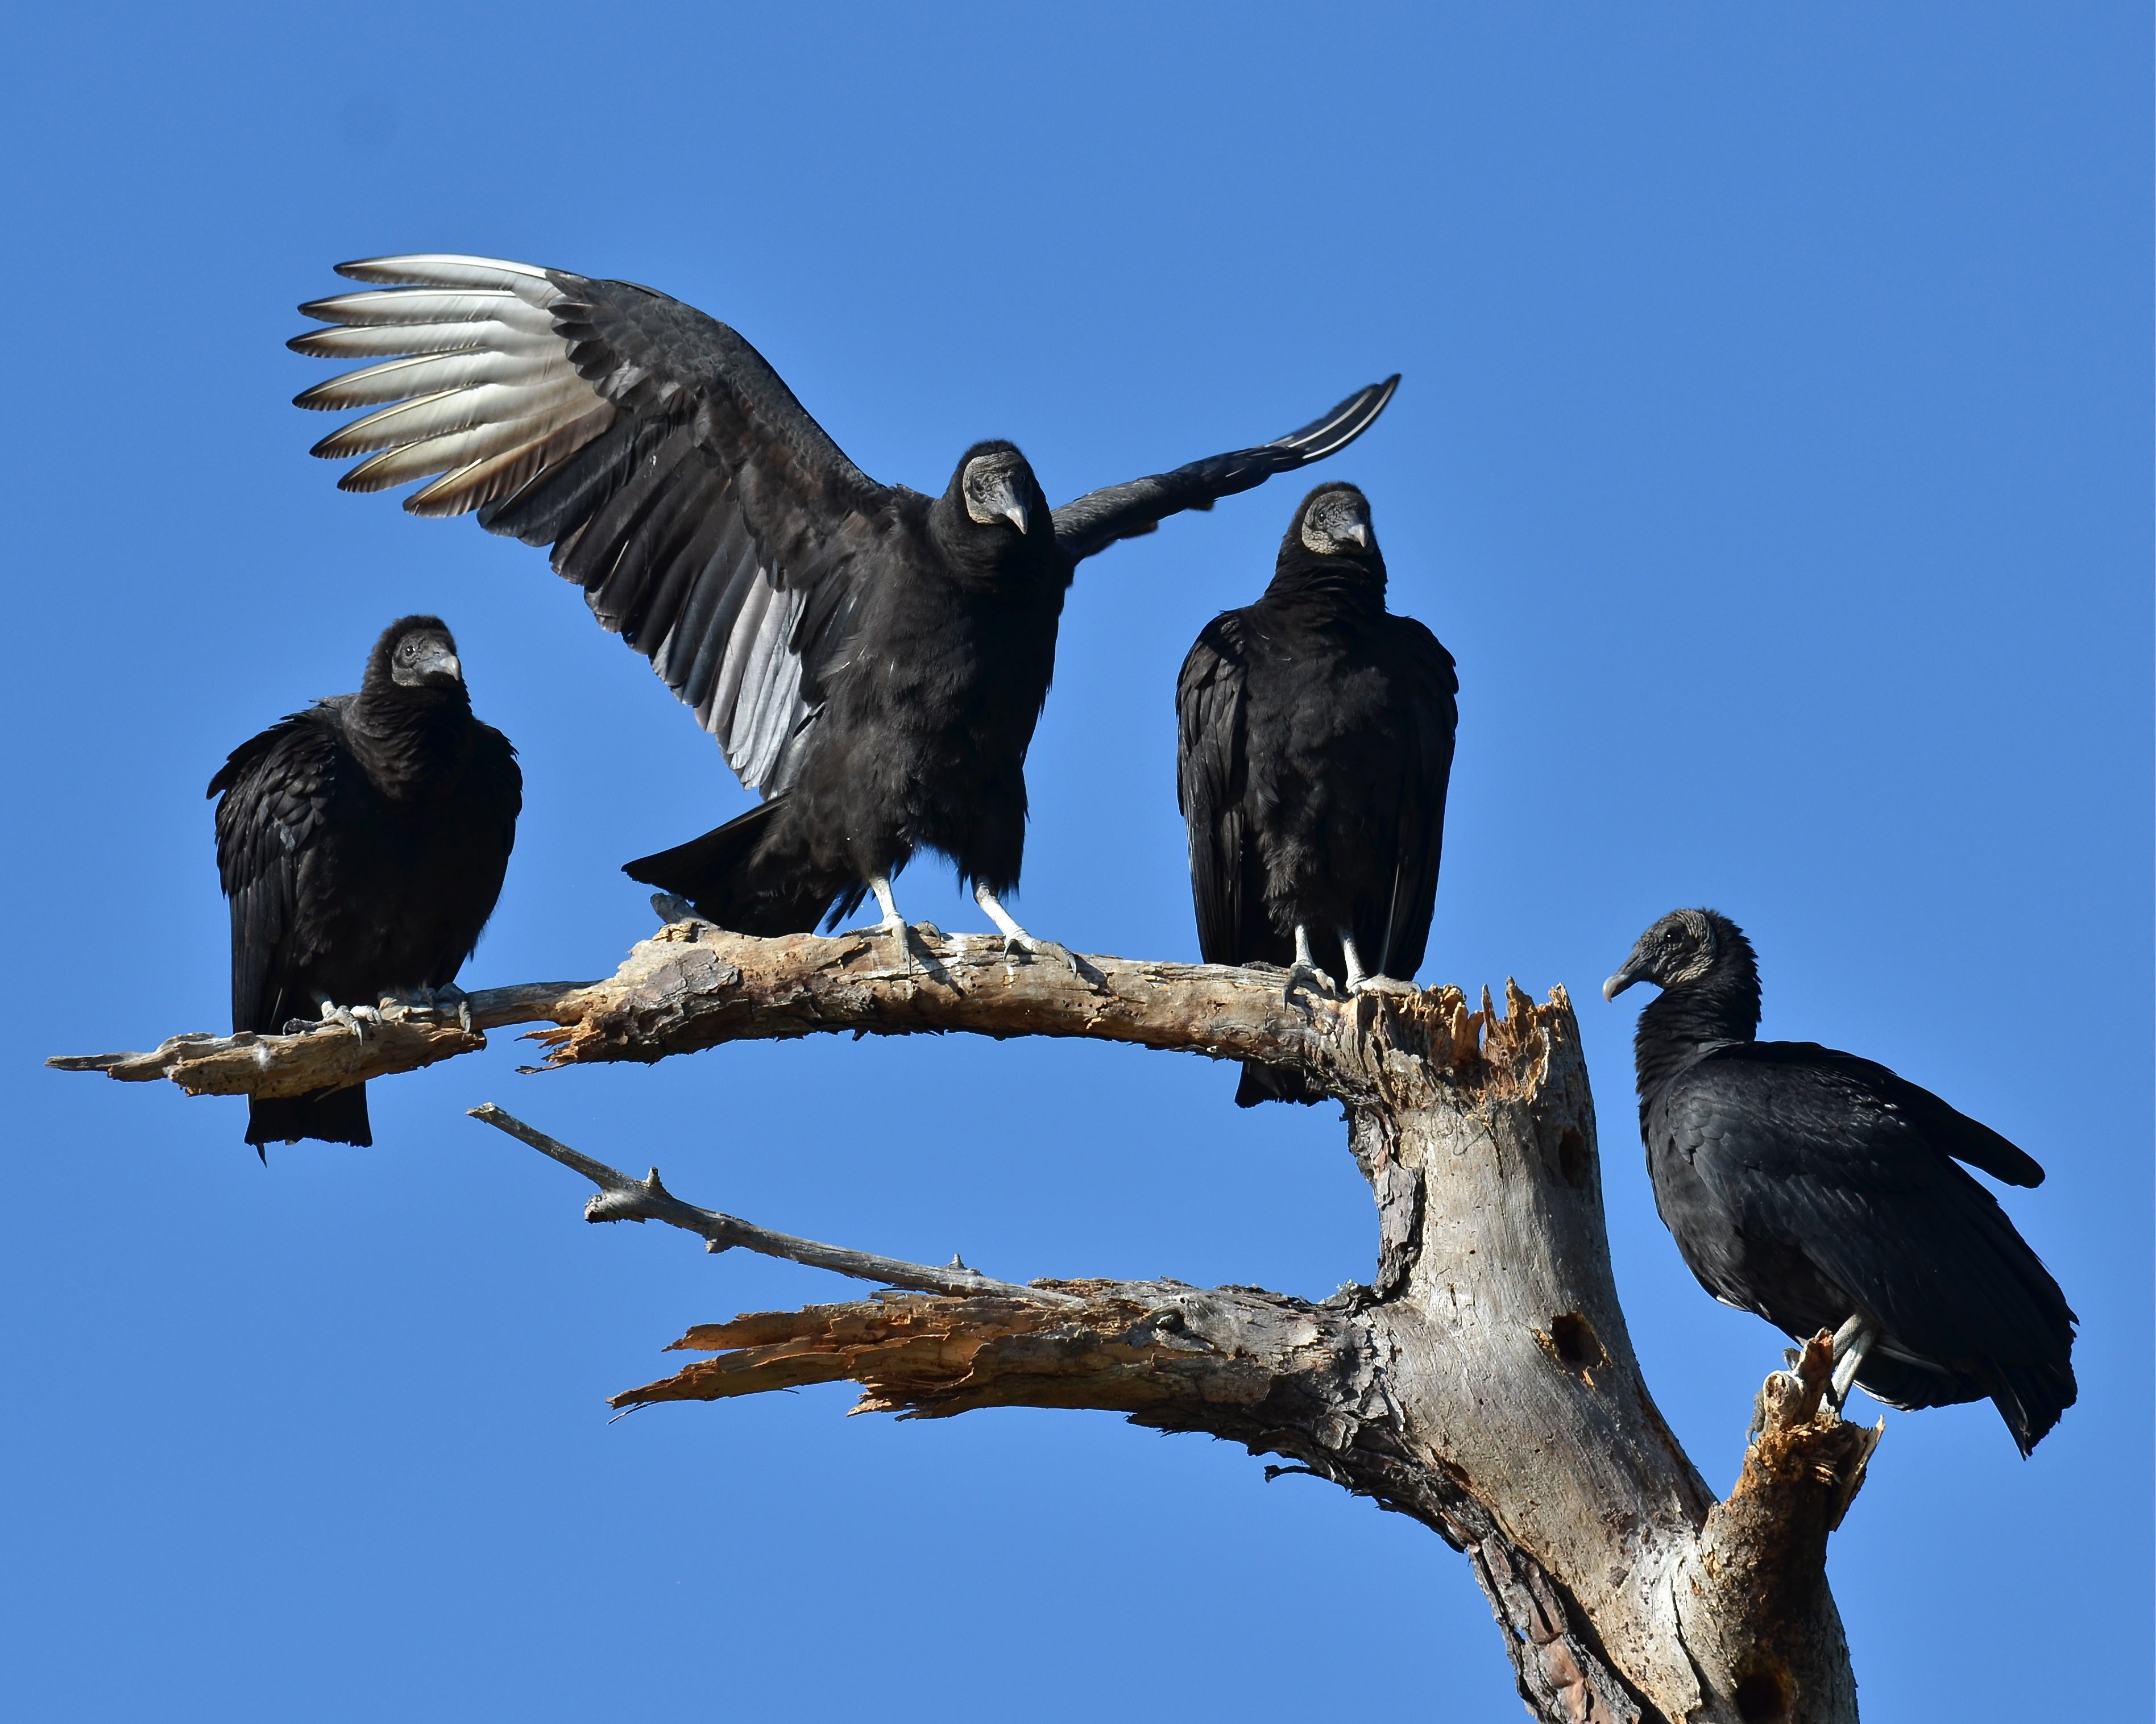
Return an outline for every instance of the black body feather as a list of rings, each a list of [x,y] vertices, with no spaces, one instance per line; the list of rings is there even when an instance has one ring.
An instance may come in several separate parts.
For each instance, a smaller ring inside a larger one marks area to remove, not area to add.
[[[1760,989],[1752,947],[1732,922],[1712,911],[1677,911],[1650,928],[1604,991],[1612,996],[1637,979],[1656,982],[1665,990],[1642,1010],[1635,1038],[1642,1133],[1658,1208],[1687,1264],[1708,1292],[1801,1340],[1862,1314],[1882,1327],[1856,1380],[1881,1402],[1907,1409],[1992,1399],[2025,1455],[2076,1398],[2071,1357],[2076,1319],[2057,1285],[1989,1193],[1957,1163],[1966,1162],[2016,1186],[2041,1183],[2043,1169],[2010,1141],[1879,1064],[1810,1043],[1756,1041]]]
[[[301,308],[331,325],[291,344],[314,356],[388,359],[305,393],[300,405],[331,408],[402,401],[325,439],[315,452],[330,458],[377,451],[340,482],[365,490],[439,474],[405,504],[423,515],[478,511],[483,526],[552,550],[553,567],[581,587],[599,622],[636,648],[717,740],[742,781],[772,801],[693,842],[627,865],[630,875],[680,895],[715,921],[747,932],[803,931],[857,906],[870,876],[894,875],[921,846],[950,855],[963,877],[1002,895],[1019,883],[1026,813],[1023,764],[1050,683],[1062,601],[1077,562],[1113,543],[1342,448],[1377,418],[1398,379],[1372,386],[1290,437],[1094,493],[1051,513],[1024,459],[1008,443],[976,444],[940,499],[875,482],[845,457],[757,351],[729,326],[649,289],[497,260],[424,255],[341,265],[341,274],[399,288],[341,296]],[[968,487],[985,471],[996,480],[992,500]]]
[[[448,629],[434,617],[409,617],[393,623],[373,649],[360,692],[323,700],[263,731],[234,751],[211,782],[220,877],[231,911],[233,1029],[268,1033],[319,1015],[319,1003],[372,1006],[392,991],[447,987],[475,946],[501,890],[521,802],[521,775],[507,739],[472,716]],[[372,1141],[363,1085],[299,1098],[251,1101],[247,1141],[256,1145],[309,1137],[364,1145]],[[434,670],[398,667],[394,656],[403,643],[441,643]]]
[[[1452,657],[1422,623],[1385,610],[1386,565],[1368,528],[1367,505],[1354,486],[1326,485],[1303,500],[1282,542],[1273,580],[1257,603],[1216,617],[1189,651],[1178,680],[1178,803],[1186,821],[1201,953],[1207,962],[1290,964],[1296,923],[1307,924],[1314,957],[1336,977],[1344,972],[1339,929],[1348,929],[1371,973],[1410,979],[1423,962],[1441,858],[1444,814],[1455,737],[1457,680]],[[1245,1064],[1236,1103],[1320,1099],[1293,1071]],[[1315,550],[1304,536],[1315,510],[1337,497],[1359,513],[1363,542]]]

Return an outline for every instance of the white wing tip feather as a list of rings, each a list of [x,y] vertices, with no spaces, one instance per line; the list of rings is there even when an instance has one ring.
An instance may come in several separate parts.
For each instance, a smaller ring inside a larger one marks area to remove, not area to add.
[[[1396,393],[1401,378],[1397,373],[1356,393],[1326,419],[1281,440],[1277,446],[1296,454],[1300,465],[1322,459],[1352,443],[1373,423]]]
[[[547,282],[549,272],[543,268],[511,260],[454,254],[407,254],[352,260],[334,265],[336,273],[349,279],[380,285],[511,289],[535,281]]]
[[[329,379],[297,398],[300,406],[331,410],[391,402],[320,440],[312,453],[331,460],[375,452],[341,475],[341,490],[372,492],[428,480],[404,504],[415,515],[461,514],[507,494],[607,428],[615,413],[567,364],[566,345],[554,330],[549,308],[564,296],[544,269],[510,260],[449,254],[413,254],[358,259],[336,265],[338,274],[371,286],[303,305],[302,313],[333,326],[290,344],[315,357],[387,360]]]

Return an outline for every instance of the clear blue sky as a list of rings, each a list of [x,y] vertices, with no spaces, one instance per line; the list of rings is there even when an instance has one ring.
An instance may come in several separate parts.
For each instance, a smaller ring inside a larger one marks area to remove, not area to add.
[[[945,9],[486,7],[18,8],[0,38],[0,222],[13,329],[0,453],[8,526],[6,1140],[0,1702],[21,1719],[331,1720],[709,1716],[1303,1719],[1379,1641],[1342,1613],[1373,1610],[1414,1661],[1377,1670],[1419,1716],[1519,1717],[1490,1616],[1461,1560],[1417,1526],[1228,1449],[1078,1414],[847,1419],[843,1388],[607,1421],[602,1395],[651,1378],[687,1323],[849,1294],[834,1278],[580,1220],[578,1181],[461,1116],[485,1099],[696,1198],[793,1232],[1009,1275],[1170,1275],[1322,1295],[1371,1270],[1373,1216],[1331,1111],[1235,1112],[1231,1070],[1110,1047],[950,1041],[743,1046],[645,1069],[519,1077],[517,1044],[375,1086],[376,1147],[246,1151],[240,1105],[44,1072],[36,1059],[224,1024],[226,937],[203,786],[231,745],[312,697],[349,689],[382,622],[433,608],[457,629],[479,709],[521,746],[529,796],[515,864],[470,984],[607,972],[652,917],[617,864],[701,831],[745,801],[690,719],[528,548],[337,492],[290,396],[324,372],[282,349],[339,259],[405,249],[486,253],[653,283],[737,325],[871,475],[935,490],[973,439],[1017,439],[1056,498],[1285,431],[1374,376],[1406,374],[1384,421],[1325,471],[1369,490],[1394,590],[1458,655],[1464,716],[1428,980],[1570,987],[1588,1037],[1619,1278],[1653,1390],[1710,1479],[1726,1488],[1776,1336],[1698,1291],[1652,1212],[1630,1101],[1631,998],[1607,1008],[1594,988],[1660,911],[1707,902],[1745,924],[1763,955],[1768,1034],[1823,1039],[1887,1061],[2025,1145],[2052,1177],[2006,1202],[2082,1312],[2081,1403],[2026,1465],[1989,1407],[1897,1416],[1830,1561],[1869,1716],[1908,1720],[2097,1716],[2150,1655],[2150,25],[2143,6]],[[1083,950],[1195,957],[1172,777],[1173,671],[1201,623],[1265,582],[1291,481],[1178,521],[1084,567],[1034,756],[1024,921]],[[927,862],[903,878],[908,911],[961,928],[981,921]]]

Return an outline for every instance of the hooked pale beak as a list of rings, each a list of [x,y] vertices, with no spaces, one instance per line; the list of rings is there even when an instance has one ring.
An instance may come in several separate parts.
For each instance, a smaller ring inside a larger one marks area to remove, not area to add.
[[[1352,524],[1347,535],[1359,548],[1368,551],[1369,544],[1369,530],[1367,524],[1359,521]]]
[[[1613,1002],[1618,995],[1642,978],[1641,973],[1629,962],[1625,966],[1606,979],[1602,987],[1602,992],[1606,1002]]]
[[[445,674],[460,684],[463,680],[460,661],[454,654],[444,652],[423,659],[415,668],[424,675]]]
[[[1029,533],[1029,516],[1025,505],[1014,498],[1000,511],[1002,516],[1011,522],[1022,536]]]

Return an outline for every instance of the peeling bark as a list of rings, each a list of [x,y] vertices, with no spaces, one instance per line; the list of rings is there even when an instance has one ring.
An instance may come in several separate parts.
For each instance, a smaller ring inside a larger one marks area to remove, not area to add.
[[[1876,1434],[1845,1424],[1821,1402],[1819,1345],[1761,1392],[1762,1427],[1729,1501],[1718,1504],[1658,1413],[1640,1373],[1610,1273],[1592,1102],[1573,1013],[1562,988],[1537,1005],[1507,983],[1504,1010],[1450,989],[1383,988],[1344,999],[1285,994],[1278,972],[1092,958],[1006,962],[998,940],[914,928],[905,956],[880,932],[757,940],[690,922],[665,927],[607,981],[475,995],[475,1028],[541,1021],[547,1065],[656,1059],[733,1041],[835,1032],[1073,1035],[1296,1066],[1346,1106],[1351,1147],[1378,1203],[1378,1255],[1373,1281],[1317,1306],[1249,1288],[1197,1289],[1171,1281],[996,1283],[958,1264],[939,1270],[770,1234],[618,1172],[501,1116],[493,1120],[595,1180],[593,1219],[662,1219],[701,1234],[713,1249],[765,1249],[914,1290],[693,1328],[677,1346],[712,1355],[616,1398],[620,1406],[733,1396],[842,1378],[864,1386],[863,1409],[941,1418],[987,1405],[1104,1408],[1152,1427],[1231,1438],[1411,1516],[1465,1552],[1497,1616],[1524,1701],[1538,1720],[1845,1724],[1856,1716],[1853,1675],[1824,1570],[1827,1540],[1859,1485]],[[167,1075],[194,1092],[296,1093],[454,1056],[481,1039],[437,1019],[354,1041],[334,1026],[291,1037],[177,1039],[155,1053],[55,1062],[131,1078]]]

